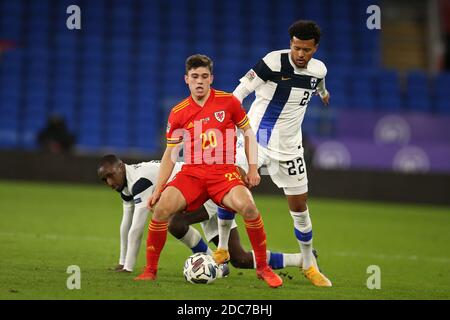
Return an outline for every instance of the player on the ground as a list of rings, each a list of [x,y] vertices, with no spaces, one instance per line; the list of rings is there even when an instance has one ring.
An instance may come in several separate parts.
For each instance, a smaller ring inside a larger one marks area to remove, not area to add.
[[[110,154],[101,158],[97,172],[100,179],[107,185],[119,193],[123,201],[123,216],[120,228],[120,256],[119,263],[115,269],[119,272],[132,272],[137,258],[144,229],[148,214],[147,203],[152,192],[157,179],[160,165],[159,161],[152,161],[129,165],[120,160],[116,155]],[[217,211],[218,207],[209,199],[198,211],[191,213],[185,213],[175,216],[170,220],[168,228],[171,234],[182,242],[195,253],[200,252],[205,252],[212,255],[212,252],[198,231],[190,225],[200,222],[203,231],[208,242],[218,243]],[[237,225],[233,223],[229,241],[231,260],[231,264],[235,267],[249,269],[255,267],[254,255],[252,251],[247,251],[241,246]],[[274,269],[279,269],[291,266],[302,267],[302,254],[290,254],[267,251],[267,259],[270,266]],[[172,176],[180,171],[182,163],[178,162],[175,166]],[[224,271],[226,272],[226,265]]]
[[[167,129],[167,146],[162,159],[158,180],[149,203],[154,211],[149,227],[147,243],[147,264],[143,273],[136,280],[156,280],[159,257],[166,241],[168,221],[175,214],[195,211],[210,198],[217,204],[239,213],[243,216],[250,241],[255,253],[257,276],[262,279],[271,287],[278,287],[282,285],[282,279],[267,265],[266,238],[262,218],[246,185],[253,187],[259,184],[260,179],[257,169],[257,155],[256,138],[252,131],[246,114],[240,103],[233,95],[212,89],[211,85],[213,80],[211,59],[203,55],[193,55],[186,60],[185,81],[190,91],[190,96],[174,107],[170,114]],[[245,151],[249,167],[244,184],[235,164],[236,125],[245,133]],[[180,145],[184,142],[185,162],[180,171],[170,183],[166,184],[173,170]],[[214,253],[214,259],[219,264],[229,260],[229,253],[218,249]]]
[[[307,204],[308,187],[306,169],[303,153],[301,126],[307,106],[313,94],[318,93],[324,104],[328,106],[330,94],[325,87],[325,78],[327,70],[323,62],[312,58],[318,47],[321,33],[317,24],[311,21],[297,21],[289,27],[290,41],[290,49],[275,51],[269,53],[255,65],[240,81],[233,93],[241,102],[254,90],[256,97],[248,113],[251,125],[255,130],[258,143],[258,168],[265,164],[272,180],[279,188],[283,188],[294,224],[294,232],[303,255],[303,273],[315,286],[332,287],[331,281],[324,276],[313,263],[312,242],[312,226]],[[218,244],[221,248],[227,245],[227,233],[233,214],[219,215],[219,233],[224,242]],[[242,168],[246,167],[246,161],[242,154],[238,142],[237,163]]]

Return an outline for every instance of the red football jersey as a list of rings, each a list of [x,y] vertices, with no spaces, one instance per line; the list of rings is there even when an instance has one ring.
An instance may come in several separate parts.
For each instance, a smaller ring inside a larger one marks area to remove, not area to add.
[[[190,96],[175,106],[170,112],[167,128],[167,146],[174,146],[182,142],[185,143],[184,154],[186,164],[234,164],[235,160],[236,131],[236,127],[241,128],[245,127],[249,122],[248,118],[238,99],[231,94],[221,91],[211,89],[210,95],[203,107],[197,104]]]

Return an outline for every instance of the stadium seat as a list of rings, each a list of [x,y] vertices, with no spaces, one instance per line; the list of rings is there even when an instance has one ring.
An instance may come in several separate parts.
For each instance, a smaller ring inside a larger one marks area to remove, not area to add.
[[[106,142],[105,140],[106,145],[110,147],[121,148],[125,148],[129,146],[129,141],[128,122],[125,120],[127,119],[119,118],[114,119],[113,117],[108,117],[108,122],[106,128]]]
[[[448,97],[438,97],[435,102],[437,112],[440,114],[449,115],[450,113],[450,98]]]
[[[90,149],[94,149],[94,150],[99,148],[103,145],[100,132],[99,130],[81,130],[77,137],[77,146],[80,147]]]
[[[375,102],[374,89],[371,76],[360,72],[359,75],[349,81],[351,91],[350,92],[349,100],[352,108],[371,110],[375,109]]]
[[[102,133],[105,123],[102,117],[94,117],[90,115],[85,117],[82,113],[83,119],[82,117],[77,130],[77,142],[84,146],[88,146],[95,147],[100,146]]]
[[[397,112],[401,111],[402,103],[402,101],[401,96],[399,92],[391,92],[393,93],[386,94],[379,97],[377,104],[378,105],[380,110],[391,112]]]
[[[108,129],[99,126],[112,118],[141,119],[148,124],[156,118],[164,122],[162,107],[169,107],[189,94],[183,80],[185,59],[189,54],[204,53],[214,58],[216,76],[214,87],[231,91],[249,68],[270,51],[289,47],[288,28],[293,21],[302,18],[312,19],[318,22],[323,32],[320,48],[315,57],[324,61],[328,68],[327,85],[332,94],[331,104],[340,108],[352,106],[391,111],[402,110],[402,100],[397,77],[390,76],[370,84],[348,84],[371,76],[371,71],[361,71],[362,68],[375,69],[379,66],[380,48],[379,32],[367,31],[364,19],[353,19],[369,5],[379,1],[353,0],[280,1],[276,3],[254,0],[245,1],[233,0],[220,2],[195,0],[190,1],[165,0],[156,2],[139,0],[133,1],[111,1],[99,0],[86,2],[82,15],[83,32],[68,32],[53,26],[65,24],[66,14],[59,16],[54,20],[50,19],[54,10],[64,12],[67,6],[78,3],[70,0],[57,1],[54,8],[50,0],[28,1],[0,1],[0,36],[9,39],[17,39],[25,47],[3,53],[0,68],[0,104],[17,109],[24,119],[17,119],[19,125],[33,132],[45,117],[34,121],[31,115],[57,110],[67,114],[72,127],[87,129],[82,134],[82,143],[97,147],[107,143],[123,146],[131,143],[108,133]],[[429,104],[439,112],[448,113],[447,90],[436,88],[423,103],[419,100],[406,102],[413,110]],[[142,138],[136,143],[146,150],[159,150],[160,141],[155,145],[152,139]],[[140,129],[130,128],[128,134],[135,135]],[[29,19],[20,19],[26,10]],[[447,82],[443,81],[441,87],[448,88]],[[316,124],[309,121],[311,129]],[[320,103],[316,98],[311,104]],[[155,121],[151,126],[160,127]],[[158,69],[166,70],[162,75]],[[23,140],[21,132],[18,139]]]
[[[430,97],[426,95],[424,95],[414,96],[409,93],[406,98],[406,106],[409,111],[416,112],[431,113],[431,106],[432,106]]]
[[[335,50],[337,51],[332,51],[329,53],[329,57],[332,57],[332,61],[333,61],[339,64],[348,68],[350,68],[354,61],[353,51],[349,50]]]
[[[375,100],[372,94],[356,93],[350,98],[352,102],[352,107],[356,108],[360,110],[374,110],[375,108]]]
[[[42,129],[45,125],[47,121],[47,113],[46,111],[42,112],[38,112],[34,109],[30,109],[26,110],[22,119],[23,123],[23,128],[28,129],[30,129],[34,131]]]
[[[33,116],[36,116],[36,114],[46,114],[48,107],[48,100],[47,92],[43,90],[39,90],[33,91],[31,91],[31,90],[27,92],[24,101],[24,109],[26,112],[30,112],[34,113]]]
[[[427,75],[424,71],[420,71],[416,70],[417,71],[412,71],[407,74],[407,79],[408,87],[417,88],[423,88],[424,86],[428,86],[429,82],[429,79]]]
[[[400,111],[402,103],[401,96],[400,80],[396,71],[388,70],[382,70],[376,74],[375,80],[376,86],[377,105],[380,110],[395,112]]]
[[[335,19],[343,18],[343,20],[349,20],[352,8],[349,0],[342,0],[338,2],[334,1],[330,1],[327,4],[329,8],[331,15],[332,20]],[[324,9],[324,4],[325,3],[317,2],[322,4],[322,6],[316,9],[322,11],[320,12],[324,12],[325,8]]]
[[[450,73],[441,72],[437,75],[434,80],[434,90],[435,102],[436,111],[441,114],[450,114]]]
[[[136,125],[136,135],[135,139],[131,142],[131,146],[136,147],[142,150],[147,153],[155,153],[161,149],[161,145],[163,145],[164,141],[164,137],[160,130],[157,131],[154,127],[147,124],[141,125]]]
[[[2,1],[0,4],[0,12],[4,12],[12,16],[19,17],[22,13],[23,8],[23,4],[22,1]]]
[[[0,36],[5,39],[16,39],[20,38],[22,23],[21,19],[11,16],[4,16],[0,21]]]
[[[333,92],[330,101],[330,105],[335,108],[342,109],[350,108],[350,104],[349,100],[348,95],[342,93],[342,91],[331,91],[329,92]]]
[[[448,89],[450,86],[450,72],[440,72],[435,78],[435,87],[437,91],[445,91],[449,93]]]
[[[18,113],[20,100],[20,96],[18,92],[8,91],[2,91],[0,94],[0,107],[2,111],[2,115],[5,117],[9,115],[11,111],[14,114]]]
[[[14,50],[7,51],[2,54],[2,63],[0,63],[0,76],[4,79],[9,79],[12,77],[20,77],[20,72],[24,58],[23,50],[14,49]],[[8,82],[10,81],[5,81]]]
[[[111,148],[118,151],[123,151],[130,147],[129,140],[126,136],[122,136],[118,135],[117,136],[113,136],[109,137],[106,138],[106,147]]]
[[[407,110],[415,112],[431,112],[431,98],[430,85],[428,76],[425,72],[419,71],[415,71],[408,73],[407,78],[406,104]]]

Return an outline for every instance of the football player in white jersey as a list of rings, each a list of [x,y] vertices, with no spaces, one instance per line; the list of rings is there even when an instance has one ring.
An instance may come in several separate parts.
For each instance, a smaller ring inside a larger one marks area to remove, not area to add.
[[[97,172],[100,179],[115,191],[119,192],[123,200],[123,216],[120,228],[120,258],[115,270],[119,272],[132,272],[137,258],[145,225],[147,221],[148,214],[147,201],[152,193],[159,172],[160,162],[156,161],[145,162],[129,165],[124,163],[116,155],[107,155],[101,158]],[[191,224],[200,223],[203,231],[208,242],[218,244],[217,205],[210,200],[197,212],[183,213],[172,218],[169,223],[169,230],[171,234],[182,242],[194,252],[206,252],[211,255],[212,252],[200,234]],[[247,251],[241,246],[237,226],[234,221],[231,226],[231,231],[229,240],[231,263],[235,268],[255,268],[255,259],[252,251]],[[273,270],[291,266],[302,267],[302,255],[282,253],[267,251],[267,259]],[[229,271],[226,265],[221,265],[221,276],[227,275]],[[180,162],[175,165],[173,176],[181,169],[182,163]]]
[[[255,130],[258,142],[258,167],[265,165],[272,180],[279,188],[283,188],[294,223],[294,232],[304,258],[302,270],[304,274],[314,285],[324,287],[332,287],[331,281],[322,274],[314,264],[312,241],[312,226],[307,204],[308,186],[305,161],[303,155],[302,137],[301,126],[307,106],[313,94],[319,94],[324,104],[328,105],[330,95],[325,86],[325,78],[327,70],[323,62],[312,57],[318,48],[321,33],[317,24],[311,21],[297,21],[289,27],[290,41],[290,49],[275,51],[269,53],[262,59],[242,78],[233,93],[241,102],[254,90],[256,97],[248,113],[251,125]],[[232,219],[229,213],[222,216],[219,212],[219,227],[220,239],[219,248],[226,247],[228,232]],[[242,143],[238,141],[237,146],[236,164],[245,169],[247,168],[246,160],[242,155]]]

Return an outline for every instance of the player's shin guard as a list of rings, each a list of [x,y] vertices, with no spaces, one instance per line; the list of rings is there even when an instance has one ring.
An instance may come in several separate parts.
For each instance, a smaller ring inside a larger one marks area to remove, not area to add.
[[[253,249],[256,262],[256,267],[259,271],[264,268],[269,264],[267,264],[266,241],[266,236],[264,228],[263,221],[260,214],[256,219],[252,220],[244,220],[245,222],[246,230]]]
[[[162,250],[165,244],[167,238],[168,222],[159,222],[152,219],[150,225],[149,223],[149,228],[147,242],[147,248],[146,252],[147,256],[147,261],[146,270],[156,273],[158,266],[159,257]]]
[[[308,209],[303,212],[290,212],[292,217],[294,221],[294,229],[295,235],[299,243],[303,257],[303,268],[307,269],[313,264],[312,241],[313,234],[312,231],[312,226],[310,218]]]
[[[218,217],[218,224],[219,242],[217,247],[221,249],[228,250],[228,245],[230,234],[232,223],[235,217],[235,213],[232,212],[220,207],[218,207],[217,215]]]

